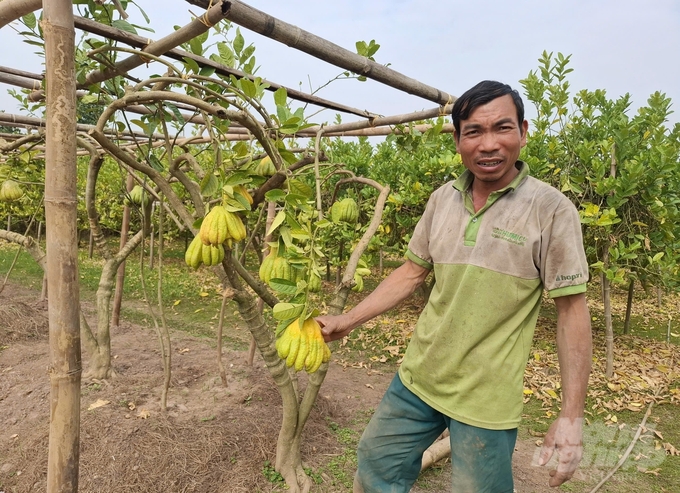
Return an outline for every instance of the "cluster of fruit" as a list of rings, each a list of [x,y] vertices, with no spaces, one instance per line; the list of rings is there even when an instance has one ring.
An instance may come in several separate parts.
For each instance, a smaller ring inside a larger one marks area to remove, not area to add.
[[[246,238],[246,229],[239,216],[227,210],[223,206],[217,205],[204,217],[199,233],[190,244],[185,254],[185,261],[190,267],[197,268],[203,263],[209,267],[221,263],[225,256],[224,243],[231,246],[232,241],[240,242]]]
[[[22,189],[18,183],[10,179],[4,181],[0,187],[0,201],[9,202],[16,200],[22,197],[24,193]]]
[[[299,318],[295,320],[287,326],[276,341],[276,347],[279,357],[285,361],[287,367],[294,367],[297,372],[304,368],[308,373],[313,373],[317,371],[322,363],[327,362],[330,358],[331,352],[324,340],[321,331],[321,327],[313,317],[301,322]]]

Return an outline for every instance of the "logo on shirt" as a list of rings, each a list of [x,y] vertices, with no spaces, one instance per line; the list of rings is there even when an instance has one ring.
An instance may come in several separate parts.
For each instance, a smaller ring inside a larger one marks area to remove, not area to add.
[[[491,237],[501,239],[520,246],[524,246],[527,239],[525,236],[507,231],[500,228],[494,227],[491,234]]]
[[[575,279],[581,278],[583,277],[581,273],[576,273],[578,274],[566,275],[557,275],[556,280],[556,282],[563,281],[572,281]]]

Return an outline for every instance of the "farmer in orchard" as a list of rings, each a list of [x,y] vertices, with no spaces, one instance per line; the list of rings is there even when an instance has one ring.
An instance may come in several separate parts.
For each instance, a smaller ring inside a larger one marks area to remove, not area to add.
[[[405,263],[388,276],[366,299],[344,315],[317,317],[327,341],[343,338],[362,323],[389,310],[411,295],[433,269],[435,284],[417,324],[401,366],[360,440],[354,493],[408,492],[419,475],[422,454],[446,427],[450,433],[454,493],[513,493],[511,461],[522,411],[523,379],[544,288],[557,308],[557,344],[562,383],[561,412],[545,437],[538,464],[545,465],[556,452],[558,465],[549,472],[549,486],[558,486],[571,478],[582,457],[582,425],[587,383],[591,365],[591,338],[590,319],[585,297],[588,270],[577,209],[561,192],[530,176],[527,165],[517,159],[526,141],[528,127],[520,94],[508,85],[485,80],[463,94],[454,104],[452,115],[457,150],[466,169],[459,178],[434,191],[408,245]]]

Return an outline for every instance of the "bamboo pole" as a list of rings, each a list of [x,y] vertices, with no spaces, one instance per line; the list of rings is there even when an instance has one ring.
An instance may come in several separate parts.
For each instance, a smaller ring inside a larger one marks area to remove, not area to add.
[[[86,32],[124,43],[135,48],[144,49],[149,43],[148,38],[137,35],[81,17],[75,17],[75,24],[77,28]],[[290,88],[263,78],[262,82],[268,85],[268,90],[273,91],[284,88],[290,98],[318,106],[364,117],[376,116],[369,112],[354,108]],[[233,75],[238,78],[246,78],[253,80],[254,76],[233,68],[228,67],[212,60],[180,49],[175,48],[167,51],[164,55],[172,59],[181,61],[185,58],[193,60],[202,68],[206,67],[214,69],[218,75]]]
[[[42,128],[47,126],[47,119],[4,113],[0,112],[0,122],[1,122],[10,126],[19,126],[17,125]],[[125,131],[121,132],[108,130],[104,129],[102,132],[107,135],[124,136],[135,136],[139,138],[147,139],[150,137],[142,132],[131,132]],[[94,125],[80,124],[76,124],[75,129],[79,132],[88,132],[96,127]],[[151,137],[158,140],[165,139],[163,135],[159,134],[155,134]]]
[[[25,78],[34,79],[42,81],[44,77],[44,74],[38,74],[17,69],[12,68],[10,67],[0,66],[0,73],[5,73],[14,75],[19,76]]]
[[[352,52],[298,27],[284,22],[237,0],[227,2],[228,10],[225,14],[225,18],[252,31],[285,44],[338,67],[372,79],[399,90],[442,105],[453,102],[456,98],[446,92],[427,85],[358,54]],[[186,0],[190,3],[207,9],[210,5],[212,0]]]
[[[79,283],[77,250],[76,135],[75,61],[73,55],[75,48],[75,34],[71,0],[45,0],[42,27],[44,33],[46,73],[50,75],[47,87],[47,103],[45,196],[48,288],[48,309],[50,352],[50,421],[47,476],[47,493],[76,493],[78,489],[80,417],[80,388],[82,367],[80,345]]]
[[[0,2],[0,28],[30,13],[42,8],[42,0],[4,0]]]

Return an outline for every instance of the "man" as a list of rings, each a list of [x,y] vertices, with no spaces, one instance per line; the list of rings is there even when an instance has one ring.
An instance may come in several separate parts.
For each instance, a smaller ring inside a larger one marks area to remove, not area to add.
[[[557,343],[562,383],[562,412],[546,434],[538,463],[545,465],[556,450],[559,460],[549,479],[550,486],[557,486],[571,478],[581,458],[582,419],[591,359],[590,319],[585,297],[588,273],[577,211],[570,201],[555,189],[529,176],[526,164],[517,159],[526,142],[527,124],[520,95],[505,84],[485,80],[463,94],[453,106],[454,139],[466,171],[457,179],[433,192],[409,244],[405,263],[386,278],[372,294],[345,315],[318,317],[327,341],[343,338],[358,325],[392,308],[411,295],[433,269],[435,283],[398,372],[364,432],[358,448],[358,464],[354,493],[407,493],[419,475],[422,453],[447,426],[450,431],[454,493],[513,493],[511,461],[522,409],[523,376],[544,289],[555,302],[557,311]]]

